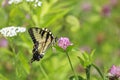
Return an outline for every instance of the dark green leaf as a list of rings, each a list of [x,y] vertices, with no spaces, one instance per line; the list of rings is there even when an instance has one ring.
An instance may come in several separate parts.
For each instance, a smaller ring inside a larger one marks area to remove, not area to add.
[[[80,57],[78,55],[78,58],[82,66],[84,66],[84,60]]]

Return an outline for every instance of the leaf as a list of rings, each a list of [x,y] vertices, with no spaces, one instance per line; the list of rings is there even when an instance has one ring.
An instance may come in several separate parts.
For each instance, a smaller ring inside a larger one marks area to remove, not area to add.
[[[23,52],[19,52],[20,55],[19,56],[21,63],[24,64],[23,67],[26,73],[29,74],[30,70],[30,67],[25,57],[22,53]]]
[[[32,18],[35,24],[38,25],[38,17],[35,15],[33,15]]]
[[[45,26],[49,26],[55,22],[59,20],[58,19],[62,18],[64,15],[68,13],[71,9],[66,9],[62,11],[61,11],[57,14],[58,13],[46,14],[43,19],[43,24],[41,25]]]
[[[73,45],[71,45],[67,47],[66,51],[68,52],[72,50],[73,49]]]
[[[69,25],[70,23],[71,29],[72,31],[76,31],[79,30],[80,26],[79,20],[77,19],[78,18],[72,15],[68,15],[66,19],[66,20],[68,23]]]
[[[2,26],[6,25],[7,21],[7,17],[5,16],[7,16],[3,8],[0,8],[0,26]]]
[[[61,52],[65,52],[63,48],[62,50],[62,48],[58,46],[54,46],[56,49],[57,50]]]
[[[95,52],[95,48],[94,51],[93,49],[90,55],[90,58],[92,58]]]
[[[15,54],[11,51],[7,49],[3,48],[1,48],[1,54],[2,52],[10,56],[14,56]]]
[[[104,80],[104,77],[102,73],[98,67],[96,65],[92,64],[92,65],[98,72],[102,78]]]
[[[91,64],[91,62],[89,58],[89,54],[85,52],[83,53],[84,61],[85,64],[83,65],[86,67]]]
[[[84,60],[88,60],[89,58],[89,54],[85,52],[82,54],[84,58]]]
[[[84,66],[84,68],[85,68],[93,63],[92,62],[90,59],[90,55],[89,57],[90,54],[85,52],[83,53],[81,53],[80,57],[78,57],[80,61],[82,66]]]
[[[84,60],[80,57],[78,55],[78,58],[82,66],[84,66]]]
[[[95,49],[90,53],[89,58],[92,64],[93,60],[93,56],[95,52]]]

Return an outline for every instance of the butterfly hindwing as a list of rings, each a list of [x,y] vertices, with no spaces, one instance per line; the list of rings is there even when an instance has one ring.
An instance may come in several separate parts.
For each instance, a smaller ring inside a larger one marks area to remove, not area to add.
[[[35,61],[35,60],[39,61],[41,57],[42,58],[43,57],[46,50],[51,44],[53,44],[54,41],[55,43],[55,39],[50,30],[49,30],[45,28],[38,28],[34,27],[36,28],[30,28],[28,31],[32,39],[34,44],[33,51],[33,57],[31,62]]]

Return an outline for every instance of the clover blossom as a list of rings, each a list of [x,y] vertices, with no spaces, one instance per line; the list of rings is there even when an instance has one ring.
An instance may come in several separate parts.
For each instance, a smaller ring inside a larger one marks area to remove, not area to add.
[[[92,7],[91,3],[87,2],[83,3],[81,5],[82,10],[88,12],[86,11],[90,11],[92,8]]]
[[[112,6],[116,6],[118,4],[118,0],[110,0],[110,5]]]
[[[105,5],[103,6],[101,11],[102,15],[107,17],[111,15],[111,7],[109,5]]]
[[[8,41],[4,38],[0,38],[0,47],[7,47],[8,45]]]
[[[120,78],[120,67],[113,65],[110,69],[108,74],[109,80],[115,80],[119,78]]]
[[[26,31],[26,28],[22,27],[18,27],[10,26],[12,27],[8,27],[0,29],[0,33],[5,37],[12,37],[17,35],[17,33],[21,33]]]
[[[66,37],[62,37],[60,38],[59,38],[58,42],[58,46],[64,49],[65,51],[67,47],[73,44],[68,40],[70,39]]]

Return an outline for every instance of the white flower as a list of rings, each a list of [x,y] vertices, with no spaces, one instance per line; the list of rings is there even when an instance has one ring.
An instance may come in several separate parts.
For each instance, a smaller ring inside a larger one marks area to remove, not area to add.
[[[21,0],[9,0],[8,3],[8,4],[12,4],[13,3],[17,4],[23,1]]]
[[[39,1],[38,4],[38,6],[41,6],[42,4],[43,3]]]
[[[33,2],[35,0],[25,0],[28,2]]]
[[[17,35],[17,33],[21,33],[26,31],[26,28],[22,27],[16,27],[12,26],[10,27],[2,28],[0,31],[1,34],[5,37],[12,37]]]
[[[40,7],[42,4],[42,2],[38,0],[35,0],[35,2],[34,6],[36,7]]]
[[[35,2],[39,2],[39,0],[35,0]]]
[[[39,0],[25,0],[27,2],[33,2],[34,6],[36,7],[40,7],[42,4],[43,3]],[[8,0],[8,4],[14,4],[12,3],[16,4],[21,3],[19,2],[25,1],[23,0]]]

